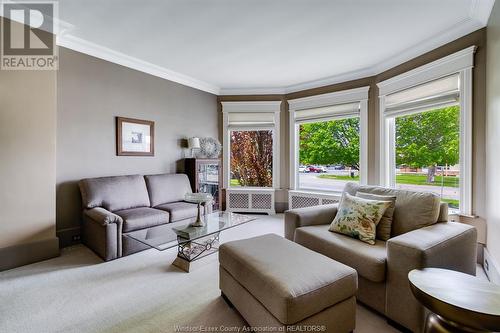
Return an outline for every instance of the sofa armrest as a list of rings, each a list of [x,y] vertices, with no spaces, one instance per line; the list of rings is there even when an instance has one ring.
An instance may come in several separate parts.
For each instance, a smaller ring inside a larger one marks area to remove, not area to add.
[[[122,256],[122,231],[123,219],[119,216],[108,211],[100,207],[89,209],[85,209],[83,212],[83,218],[84,222],[82,228],[84,244],[90,248],[106,261],[118,258]]]
[[[307,226],[315,225],[330,224],[333,220],[337,212],[338,207],[338,203],[333,204],[323,205],[289,210],[285,212],[285,238],[293,241],[294,239],[295,229],[300,227]]]
[[[408,273],[413,269],[419,269],[429,267],[435,267],[449,269],[475,275],[476,267],[477,232],[474,227],[461,223],[448,222],[436,224],[409,232],[387,240],[387,274],[386,297],[386,315],[392,319],[415,332],[422,331],[425,315],[424,309],[414,297],[410,289],[408,278]]]
[[[121,217],[103,208],[99,207],[94,207],[96,208],[89,209],[85,209],[83,214],[102,225],[104,225],[112,223],[123,223],[123,221]]]

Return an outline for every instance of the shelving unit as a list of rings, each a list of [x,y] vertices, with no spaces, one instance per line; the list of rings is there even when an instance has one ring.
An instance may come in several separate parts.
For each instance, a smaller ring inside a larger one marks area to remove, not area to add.
[[[221,187],[222,183],[221,160],[217,159],[189,158],[185,158],[185,170],[190,180],[193,192],[204,193],[211,193],[214,199],[213,208],[216,211],[221,209]]]

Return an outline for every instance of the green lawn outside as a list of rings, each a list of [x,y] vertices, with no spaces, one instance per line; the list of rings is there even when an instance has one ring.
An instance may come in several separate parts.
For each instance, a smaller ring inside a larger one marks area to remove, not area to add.
[[[440,200],[449,204],[449,207],[454,208],[459,208],[459,200],[455,199],[451,199],[443,198]]]
[[[441,186],[441,182],[444,181],[444,187],[459,187],[459,178],[451,176],[445,176],[443,181],[443,176],[435,176],[435,183],[426,183],[427,178],[426,175],[410,174],[397,174],[396,177],[396,182],[400,184],[422,185]],[[322,174],[317,177],[327,179],[348,180],[357,181],[359,180],[359,176],[352,177],[348,176],[339,176],[328,174]]]
[[[230,181],[230,185],[233,186],[241,186],[238,179],[231,179]]]

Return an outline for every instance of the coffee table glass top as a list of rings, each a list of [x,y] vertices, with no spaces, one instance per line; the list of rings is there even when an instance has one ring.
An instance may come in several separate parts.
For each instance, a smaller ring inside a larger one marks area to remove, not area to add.
[[[167,224],[146,230],[142,233],[138,232],[127,236],[132,238],[144,244],[161,251],[177,246],[180,244],[190,242],[208,236],[217,234],[224,230],[246,223],[255,219],[255,217],[240,214],[223,212],[215,212],[201,217],[206,224],[202,227],[195,227],[190,225],[195,221],[195,217],[190,221],[186,221],[186,223],[177,225],[173,228],[172,224]]]

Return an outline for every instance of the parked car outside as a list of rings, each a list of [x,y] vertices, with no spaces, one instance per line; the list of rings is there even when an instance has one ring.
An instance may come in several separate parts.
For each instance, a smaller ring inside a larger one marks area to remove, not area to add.
[[[327,172],[326,168],[323,166],[319,166],[309,165],[311,166],[307,166],[306,169],[307,171],[305,172],[316,173],[322,173]]]
[[[302,165],[300,166],[299,167],[299,172],[304,172],[302,173],[308,172],[307,167]]]
[[[322,173],[326,173],[328,171],[326,167],[324,166],[319,166],[316,168],[320,169],[321,174]]]

